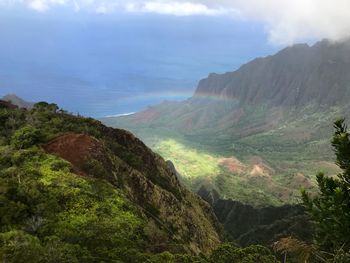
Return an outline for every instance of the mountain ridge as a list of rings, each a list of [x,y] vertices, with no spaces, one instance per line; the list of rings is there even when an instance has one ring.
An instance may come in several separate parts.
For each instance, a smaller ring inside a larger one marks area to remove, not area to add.
[[[299,44],[288,47],[271,56],[255,59],[241,66],[237,71],[220,74],[210,74],[207,78],[200,81],[193,97],[211,95],[239,99],[241,104],[248,103],[254,104],[267,102],[274,106],[300,106],[304,105],[312,100],[320,104],[333,105],[337,103],[346,101],[349,97],[348,83],[350,79],[348,69],[350,65],[350,42],[336,43],[332,43],[326,40],[323,40],[311,46],[304,44]],[[332,94],[328,93],[332,89]]]

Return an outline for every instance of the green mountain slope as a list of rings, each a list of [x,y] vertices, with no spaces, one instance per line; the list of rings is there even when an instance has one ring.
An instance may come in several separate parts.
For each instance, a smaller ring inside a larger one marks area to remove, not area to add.
[[[96,120],[73,116],[59,110],[55,104],[38,103],[30,110],[19,109],[0,100],[0,212],[1,216],[0,255],[7,262],[144,262],[151,259],[153,255],[166,251],[194,255],[201,253],[209,255],[220,243],[218,223],[209,205],[198,196],[190,192],[180,185],[172,166],[168,164],[158,155],[154,153],[129,132],[106,127]]]

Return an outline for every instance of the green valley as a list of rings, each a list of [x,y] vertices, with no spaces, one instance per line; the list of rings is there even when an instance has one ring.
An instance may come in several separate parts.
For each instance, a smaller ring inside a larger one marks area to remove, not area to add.
[[[336,175],[340,170],[334,163],[334,155],[331,149],[330,136],[332,129],[331,122],[339,116],[347,115],[347,109],[338,107],[322,110],[313,105],[299,109],[293,109],[257,107],[246,107],[234,110],[243,116],[231,124],[227,123],[222,127],[215,126],[211,128],[186,130],[181,128],[181,122],[167,122],[164,117],[157,119],[151,124],[133,121],[132,116],[115,119],[102,120],[109,125],[128,128],[141,138],[155,151],[167,160],[171,160],[179,172],[181,180],[193,191],[198,191],[201,186],[216,190],[222,198],[229,198],[257,206],[286,204],[300,202],[300,188],[313,189],[316,181],[314,176],[317,172],[322,171],[330,175]],[[156,107],[148,110],[156,113],[160,110]],[[167,125],[174,126],[167,129]]]

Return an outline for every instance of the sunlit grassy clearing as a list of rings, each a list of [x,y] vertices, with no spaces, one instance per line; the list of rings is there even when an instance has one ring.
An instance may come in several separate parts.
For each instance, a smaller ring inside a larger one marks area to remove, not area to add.
[[[180,143],[173,139],[168,139],[158,142],[153,149],[166,159],[172,161],[180,174],[184,177],[199,177],[204,176],[217,175],[220,171],[218,164],[218,157],[197,150]]]

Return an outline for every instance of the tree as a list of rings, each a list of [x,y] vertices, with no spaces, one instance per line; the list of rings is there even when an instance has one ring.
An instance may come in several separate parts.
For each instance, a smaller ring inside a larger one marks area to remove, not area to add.
[[[221,263],[257,263],[255,262],[264,263],[272,263],[277,262],[276,258],[272,255],[271,251],[267,248],[259,245],[254,245],[244,248],[239,248],[234,246],[230,244],[222,244],[213,252],[210,258],[210,262]]]
[[[349,134],[343,119],[339,119],[334,124],[335,132],[332,141],[332,145],[336,155],[336,164],[344,171],[335,178],[327,177],[322,173],[317,174],[317,182],[319,190],[318,195],[313,197],[304,190],[302,191],[303,201],[312,218],[315,225],[315,240],[317,245],[323,250],[332,253],[341,249],[348,252],[350,248],[350,145]]]
[[[25,127],[18,129],[14,134],[11,139],[11,144],[16,147],[14,148],[21,149],[28,148],[40,142],[42,137],[41,131],[31,126],[25,126]]]
[[[59,109],[60,108],[56,105],[58,104],[50,103],[50,104],[46,102],[39,102],[35,104],[34,103],[33,109],[39,111],[47,111],[52,113],[56,113]]]
[[[25,262],[30,263],[41,262],[43,255],[43,249],[38,238],[22,231],[15,230],[3,233],[0,233],[0,258],[5,262],[15,262],[20,263]]]

